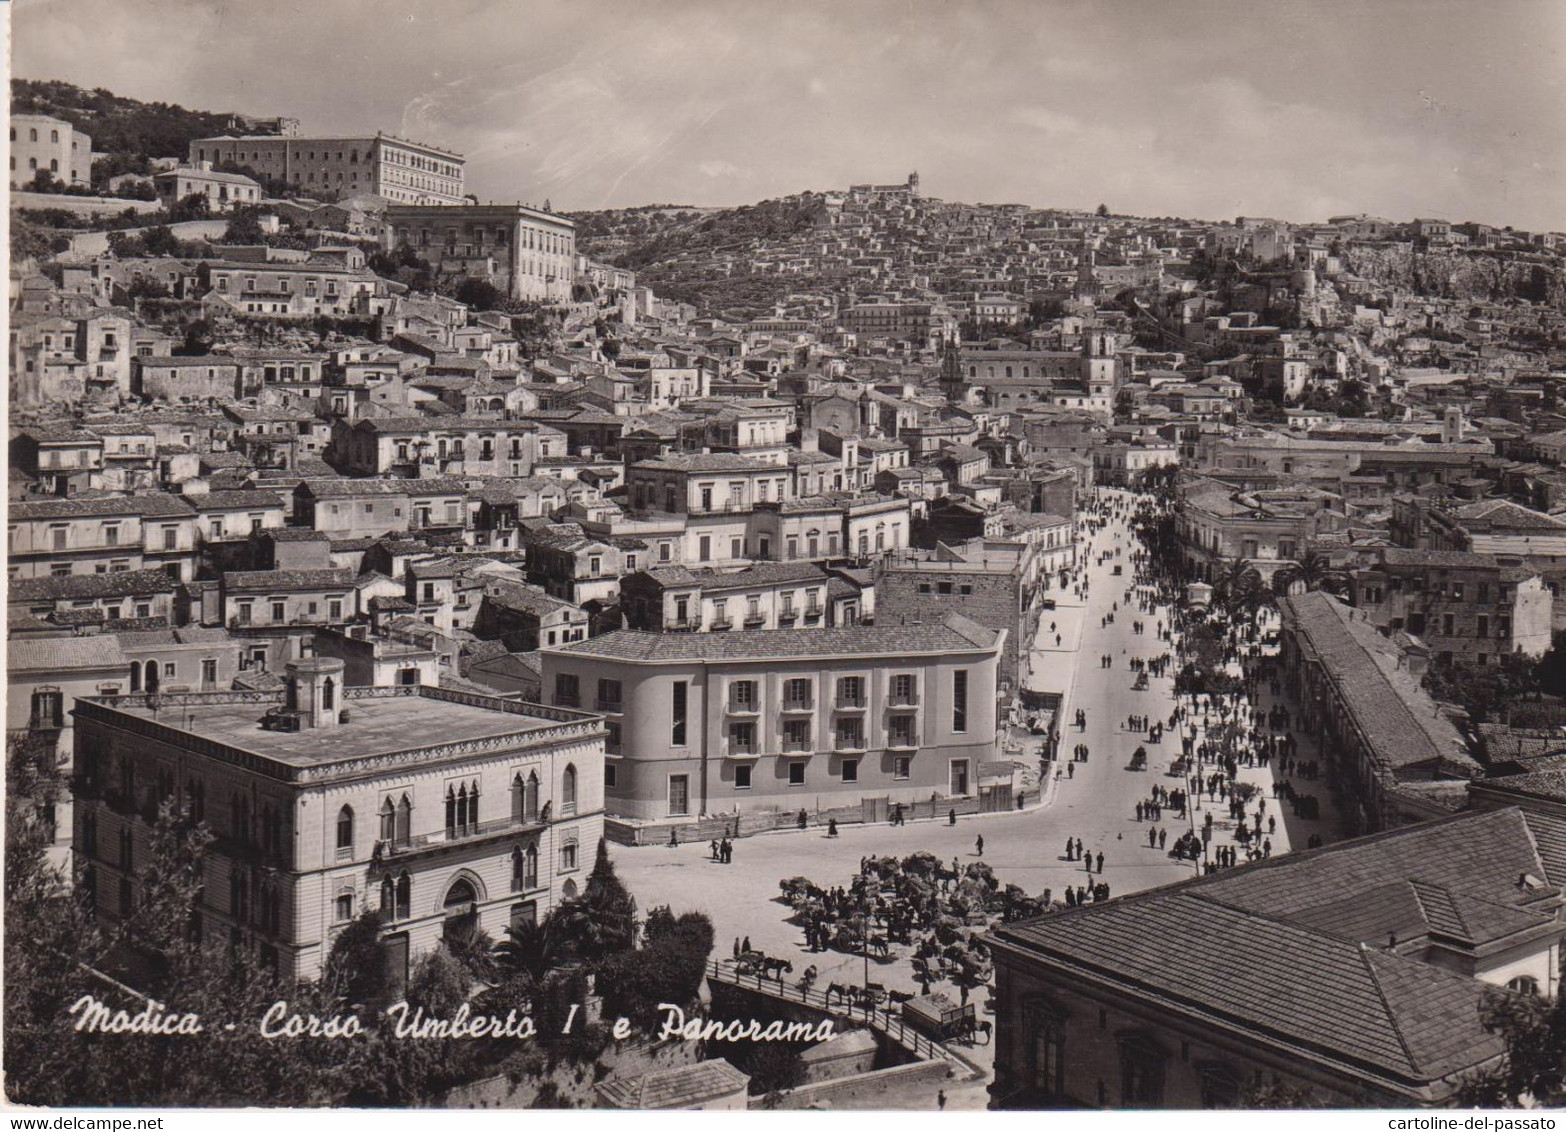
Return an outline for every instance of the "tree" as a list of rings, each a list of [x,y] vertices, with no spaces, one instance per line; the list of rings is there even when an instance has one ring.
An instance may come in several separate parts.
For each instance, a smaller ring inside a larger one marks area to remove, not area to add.
[[[1558,998],[1553,1002],[1492,988],[1487,991],[1479,1010],[1485,1029],[1503,1037],[1506,1053],[1499,1065],[1470,1077],[1458,1096],[1464,1106],[1517,1107],[1524,1104],[1557,1107],[1566,1101],[1566,999]]]
[[[675,919],[666,907],[649,915],[644,947],[611,955],[599,964],[597,986],[607,1013],[628,1017],[644,1029],[655,1028],[660,1014],[657,1004],[666,1002],[684,1005],[696,999],[715,940],[711,920],[701,913],[687,913]]]
[[[633,946],[635,935],[635,902],[616,874],[608,854],[606,841],[600,838],[594,867],[588,878],[583,895],[559,908],[572,953],[590,962],[594,962]]]
[[[253,208],[244,208],[236,211],[230,218],[221,241],[226,244],[254,245],[266,243],[266,235],[261,226],[259,211]]]
[[[183,344],[178,353],[188,356],[203,356],[211,353],[214,342],[214,331],[210,323],[205,319],[196,319],[186,327]]]
[[[381,938],[385,914],[379,909],[367,908],[341,931],[334,940],[323,969],[323,985],[331,995],[352,1004],[377,1005],[389,1000],[392,988]]]
[[[1100,203],[1096,210],[1096,215],[1101,218],[1106,218],[1110,216],[1110,212],[1106,204]]]
[[[505,294],[491,282],[485,279],[471,277],[463,279],[456,289],[455,299],[476,310],[484,311],[500,309],[504,305],[506,298]]]
[[[181,249],[181,242],[167,225],[156,225],[143,230],[140,237],[146,254],[150,256],[177,256]]]
[[[171,222],[205,219],[211,214],[210,202],[206,194],[197,192],[189,194],[177,201],[173,207],[169,209],[169,218]]]
[[[1297,563],[1280,569],[1273,577],[1273,591],[1280,595],[1288,593],[1296,583],[1301,583],[1306,593],[1324,589],[1339,596],[1347,590],[1349,579],[1347,573],[1334,567],[1329,557],[1319,552],[1311,552]]]
[[[507,928],[506,938],[496,946],[496,963],[503,979],[522,982],[527,988],[541,985],[548,973],[563,963],[566,957],[566,937],[563,921],[552,912],[541,921],[521,921],[513,923]]]

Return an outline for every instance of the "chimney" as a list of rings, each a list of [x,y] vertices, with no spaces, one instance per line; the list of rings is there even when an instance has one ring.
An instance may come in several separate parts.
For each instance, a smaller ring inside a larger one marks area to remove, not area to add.
[[[336,727],[340,721],[344,688],[345,663],[342,659],[323,657],[290,661],[285,667],[286,692],[288,705],[302,714],[302,728],[319,729]]]

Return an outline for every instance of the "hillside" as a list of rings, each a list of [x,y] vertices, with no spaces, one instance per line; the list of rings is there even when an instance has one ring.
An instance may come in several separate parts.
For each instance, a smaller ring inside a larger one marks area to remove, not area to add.
[[[13,79],[11,86],[12,113],[45,113],[62,119],[91,135],[94,151],[148,157],[186,157],[190,140],[229,132],[230,113],[186,109],[174,104],[158,102],[145,103],[101,89],[88,90],[60,81]]]

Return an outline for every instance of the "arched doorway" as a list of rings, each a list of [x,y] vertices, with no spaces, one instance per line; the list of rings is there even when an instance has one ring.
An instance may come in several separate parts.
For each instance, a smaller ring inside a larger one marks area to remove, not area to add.
[[[146,693],[150,695],[158,693],[159,688],[159,672],[158,663],[152,659],[145,662],[143,687]]]

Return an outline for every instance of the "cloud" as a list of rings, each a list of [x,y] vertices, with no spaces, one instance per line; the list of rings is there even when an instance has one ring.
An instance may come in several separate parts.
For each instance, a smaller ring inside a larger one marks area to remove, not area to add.
[[[1082,130],[1082,123],[1073,116],[1041,106],[1022,106],[1013,109],[1010,115],[1011,120],[1016,124],[1031,128],[1047,134],[1076,134]]]
[[[717,159],[708,159],[700,162],[697,166],[698,171],[704,176],[710,178],[724,178],[739,179],[749,175],[749,170],[744,169],[727,160]]]

